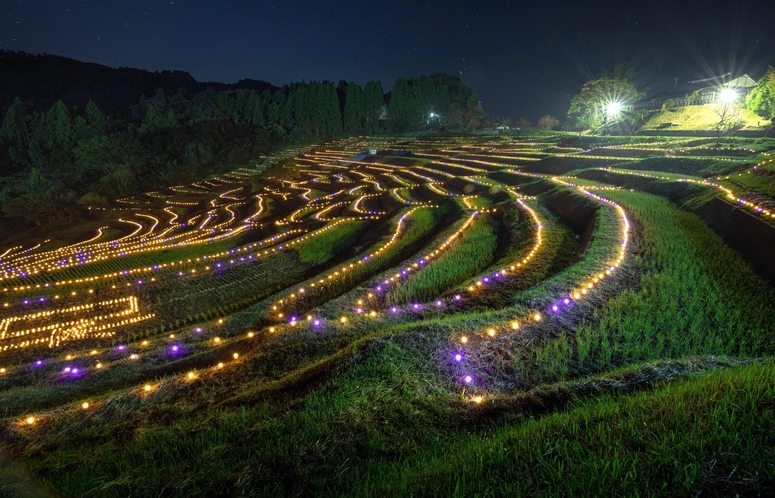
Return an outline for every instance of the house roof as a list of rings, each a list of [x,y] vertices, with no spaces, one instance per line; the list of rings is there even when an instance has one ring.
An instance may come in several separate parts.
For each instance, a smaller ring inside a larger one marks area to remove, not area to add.
[[[676,84],[674,80],[649,93],[643,100],[679,98],[699,90],[706,92],[715,92],[720,86],[749,89],[756,86],[756,81],[744,74],[733,78],[730,72],[726,74],[697,80],[692,80],[684,82],[680,80]]]

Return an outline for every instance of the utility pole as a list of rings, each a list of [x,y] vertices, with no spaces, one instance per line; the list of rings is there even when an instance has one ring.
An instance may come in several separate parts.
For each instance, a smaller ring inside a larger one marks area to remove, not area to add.
[[[678,87],[677,86],[677,82],[681,79],[677,77],[675,77],[674,80],[674,88]]]

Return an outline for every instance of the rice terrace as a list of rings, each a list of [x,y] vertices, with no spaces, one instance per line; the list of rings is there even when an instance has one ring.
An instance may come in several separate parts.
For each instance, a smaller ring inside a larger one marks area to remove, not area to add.
[[[90,2],[14,0],[2,6],[0,36],[0,498],[165,498],[622,497],[753,498],[775,496],[775,29],[775,2],[600,2],[375,2],[150,0]]]
[[[775,145],[772,139],[734,139],[734,144],[716,148],[712,139],[588,137],[546,133],[523,139],[493,135],[427,134],[408,139],[359,137],[283,151],[270,159],[265,182],[257,187],[248,168],[112,202],[97,222],[68,233],[79,237],[66,241],[57,234],[4,249],[0,349],[4,446],[64,494],[209,496],[253,491],[294,493],[331,494],[356,490],[363,495],[501,493],[594,493],[602,479],[615,494],[636,494],[647,489],[677,492],[715,488],[718,493],[755,487],[771,480],[773,441],[772,303]]]

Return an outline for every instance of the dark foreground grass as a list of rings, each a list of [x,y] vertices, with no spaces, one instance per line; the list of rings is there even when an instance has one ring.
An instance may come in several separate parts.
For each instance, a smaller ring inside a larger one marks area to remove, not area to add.
[[[600,399],[581,402],[573,409],[514,426],[498,427],[486,435],[471,435],[441,454],[426,452],[392,466],[392,471],[371,476],[357,494],[364,496],[725,496],[748,493],[752,496],[772,495],[775,466],[775,364],[770,360],[765,364],[755,364],[706,374],[647,392],[626,396],[605,396]]]
[[[226,395],[224,383],[209,381],[195,391],[183,387],[140,402],[122,396],[85,421],[78,413],[62,414],[53,426],[36,436],[33,429],[21,429],[28,465],[66,496],[418,496],[524,496],[565,495],[655,496],[696,494],[724,496],[767,486],[772,480],[775,439],[775,365],[770,361],[708,373],[634,394],[575,399],[566,410],[536,418],[517,413],[487,416],[490,400],[477,407],[457,408],[454,396],[428,382],[432,377],[423,366],[424,352],[438,337],[431,328],[425,334],[403,334],[364,340],[329,359],[318,361],[284,378],[263,384],[247,383],[238,397]],[[303,395],[319,368],[337,372],[309,397]],[[8,479],[3,485],[9,489],[16,480]]]

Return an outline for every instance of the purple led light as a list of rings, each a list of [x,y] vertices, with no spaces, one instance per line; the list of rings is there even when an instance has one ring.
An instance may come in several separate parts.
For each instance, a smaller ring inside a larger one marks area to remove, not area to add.
[[[563,304],[567,304],[566,305],[570,303],[570,299],[569,298],[565,298],[563,302],[565,303]]]
[[[462,297],[458,294],[457,293],[454,297],[455,300],[460,300],[461,298]]]
[[[382,287],[381,286],[377,286],[376,288],[376,292],[377,290],[378,292],[382,290]]]
[[[420,305],[416,303],[414,305],[413,303],[413,308],[415,309],[419,309]]]
[[[319,326],[320,324],[320,320],[314,320],[314,324],[315,326]]]
[[[174,352],[178,352],[179,350],[179,346],[175,345],[174,344],[171,348],[171,351]]]
[[[485,277],[484,280],[484,282],[489,282],[489,278],[487,277]]]
[[[438,306],[442,306],[443,302],[440,300],[438,300],[434,303]]]
[[[42,360],[37,360],[34,364],[35,366],[39,366],[43,364]]]
[[[392,307],[391,310],[391,312],[395,312],[393,313],[397,312],[397,308],[396,307]]]
[[[119,345],[117,348],[118,350],[123,351],[125,348],[125,346],[123,345]]]
[[[558,307],[557,305],[553,305],[552,307],[552,311],[557,312],[559,308]]]
[[[463,355],[460,353],[456,353],[454,356],[455,361],[458,362],[462,362],[463,359]]]
[[[466,375],[463,380],[464,380],[465,383],[470,384],[473,382],[473,377],[470,375]]]
[[[63,373],[68,373],[72,370],[71,369],[70,367],[66,367],[63,369]]]
[[[71,371],[72,374],[76,374],[80,371],[76,368],[73,368]]]

